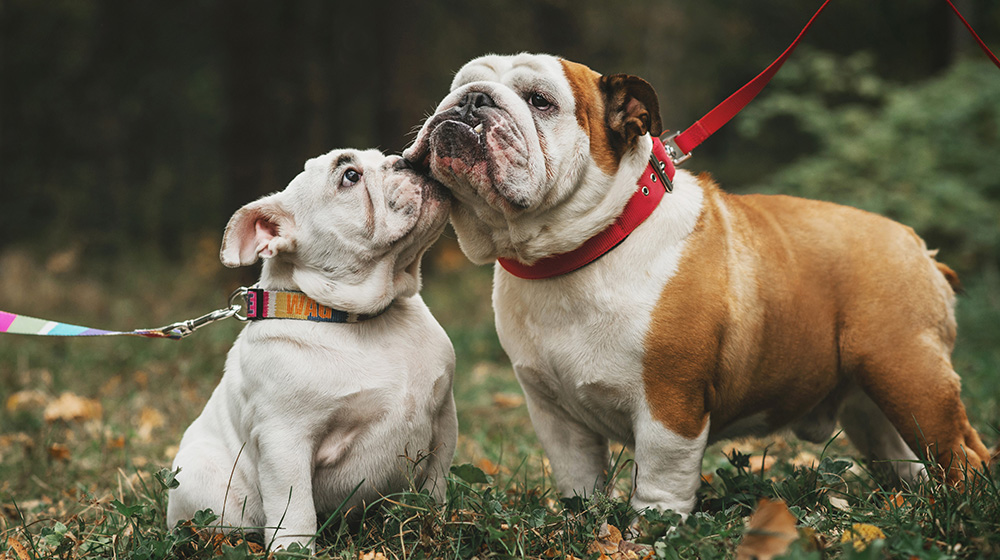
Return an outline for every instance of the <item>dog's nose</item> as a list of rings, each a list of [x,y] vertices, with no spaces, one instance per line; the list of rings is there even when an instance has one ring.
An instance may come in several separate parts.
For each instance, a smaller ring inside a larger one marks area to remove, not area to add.
[[[462,111],[465,116],[477,109],[484,107],[496,107],[495,101],[487,93],[479,91],[470,91],[463,96],[458,102],[458,106]]]

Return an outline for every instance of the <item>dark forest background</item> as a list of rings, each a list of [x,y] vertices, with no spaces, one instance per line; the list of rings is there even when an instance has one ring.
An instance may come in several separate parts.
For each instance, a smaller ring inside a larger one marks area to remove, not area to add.
[[[792,0],[740,2],[730,0],[605,2],[596,0],[384,2],[285,1],[0,1],[0,246],[29,246],[42,253],[73,247],[88,257],[112,257],[140,250],[178,258],[197,237],[218,236],[232,211],[260,195],[283,188],[308,158],[338,146],[375,147],[397,153],[411,140],[414,129],[446,92],[452,75],[465,61],[487,52],[545,51],[582,62],[604,73],[630,72],[647,78],[659,92],[665,127],[685,128],[763,68],[788,45],[821,2]],[[934,245],[953,250],[959,269],[977,272],[996,267],[1000,208],[1000,92],[1000,71],[989,65],[942,0],[837,0],[826,10],[778,82],[767,89],[751,111],[708,141],[686,167],[711,171],[728,191],[768,190],[822,197],[867,207],[911,223]],[[1000,50],[1000,4],[993,0],[962,0],[958,4],[994,50]]]

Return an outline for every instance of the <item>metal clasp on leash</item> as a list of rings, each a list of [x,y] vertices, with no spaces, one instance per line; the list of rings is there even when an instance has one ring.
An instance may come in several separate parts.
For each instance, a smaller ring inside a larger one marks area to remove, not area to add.
[[[245,286],[234,291],[229,298],[229,307],[213,311],[197,318],[174,323],[158,330],[166,336],[174,338],[184,338],[190,335],[203,326],[233,317],[241,321],[247,321],[247,316],[238,314],[246,302],[236,303],[237,298],[244,298],[248,290]]]
[[[691,157],[692,153],[684,153],[683,151],[676,142],[676,138],[679,136],[680,132],[676,132],[664,138],[660,137],[666,152],[675,166],[678,166]]]

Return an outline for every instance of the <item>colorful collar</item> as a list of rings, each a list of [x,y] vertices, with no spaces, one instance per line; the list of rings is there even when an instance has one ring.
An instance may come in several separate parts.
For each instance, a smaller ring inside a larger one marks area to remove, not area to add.
[[[250,288],[245,291],[244,297],[246,304],[246,320],[254,321],[266,319],[295,319],[319,322],[344,323],[356,323],[374,318],[385,312],[391,305],[374,314],[359,314],[336,309],[320,304],[299,291],[279,290],[267,290],[259,288]]]
[[[572,251],[543,258],[532,265],[526,265],[516,260],[503,258],[498,259],[499,264],[508,272],[522,279],[541,279],[554,277],[577,270],[596,260],[614,248],[652,214],[665,193],[672,192],[675,168],[660,138],[654,137],[650,160],[638,181],[636,190],[626,205],[621,215],[607,228],[586,241],[579,247]]]

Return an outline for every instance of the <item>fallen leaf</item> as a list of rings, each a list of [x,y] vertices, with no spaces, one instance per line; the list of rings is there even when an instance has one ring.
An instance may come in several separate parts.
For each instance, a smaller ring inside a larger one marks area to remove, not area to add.
[[[876,540],[886,538],[882,530],[873,525],[861,523],[854,523],[851,529],[845,530],[841,537],[841,543],[852,543],[854,549],[859,552],[864,551],[870,544]]]
[[[6,543],[9,549],[13,551],[16,555],[17,560],[29,560],[31,557],[24,545],[12,537],[8,537]]]
[[[367,553],[359,552],[359,560],[387,560],[387,557],[381,552],[371,551]]]
[[[797,538],[796,519],[784,502],[779,500],[773,501],[766,498],[762,498],[747,524],[746,533],[736,552],[736,559],[741,560],[769,560],[784,553],[792,542]]]
[[[24,432],[15,432],[17,433],[0,435],[0,450],[6,449],[16,444],[20,444],[29,447],[33,446],[35,442],[33,438]]]
[[[819,463],[818,457],[813,453],[806,451],[802,451],[788,462],[794,467],[807,468],[815,468]]]
[[[106,445],[108,449],[123,449],[125,445],[125,438],[122,434],[117,436],[108,438]]]
[[[640,560],[639,552],[647,553],[643,558],[649,558],[653,555],[651,548],[629,542],[624,540],[618,528],[605,522],[600,527],[594,541],[588,546],[587,554],[598,554],[598,560]]]
[[[474,463],[476,467],[477,467],[481,470],[486,474],[490,476],[495,476],[501,472],[501,467],[487,458],[481,458]]]
[[[52,459],[64,461],[68,461],[71,455],[69,448],[65,444],[57,443],[53,443],[48,448],[48,453]]]
[[[163,427],[166,421],[162,413],[155,409],[150,407],[144,407],[140,413],[137,434],[140,440],[144,442],[150,442],[153,430]]]
[[[95,400],[79,396],[69,392],[63,392],[59,398],[47,404],[43,413],[43,417],[46,422],[53,422],[58,420],[69,421],[82,421],[98,419],[103,415],[103,409],[101,403]]]
[[[714,474],[712,473],[705,473],[701,475],[701,481],[705,483],[710,484],[714,481]]]
[[[32,408],[37,408],[43,406],[48,399],[46,395],[38,391],[32,390],[23,390],[15,393],[9,396],[5,404],[7,412],[15,412]]]
[[[599,554],[599,560],[607,560],[614,557],[618,552],[618,545],[623,540],[619,529],[605,522],[601,526],[595,539],[587,548],[587,554]]]
[[[836,497],[830,497],[829,500],[830,504],[835,508],[842,511],[852,511],[848,501],[842,498]]]
[[[493,404],[499,408],[504,409],[510,409],[520,407],[525,403],[523,395],[512,393],[495,393],[493,396]]]
[[[754,455],[749,457],[749,465],[751,473],[759,473],[767,470],[771,468],[777,460],[774,456],[770,455],[764,456],[758,456]]]
[[[909,504],[908,500],[903,496],[902,492],[897,492],[893,497],[884,498],[884,504],[883,509],[890,510],[897,509]]]

